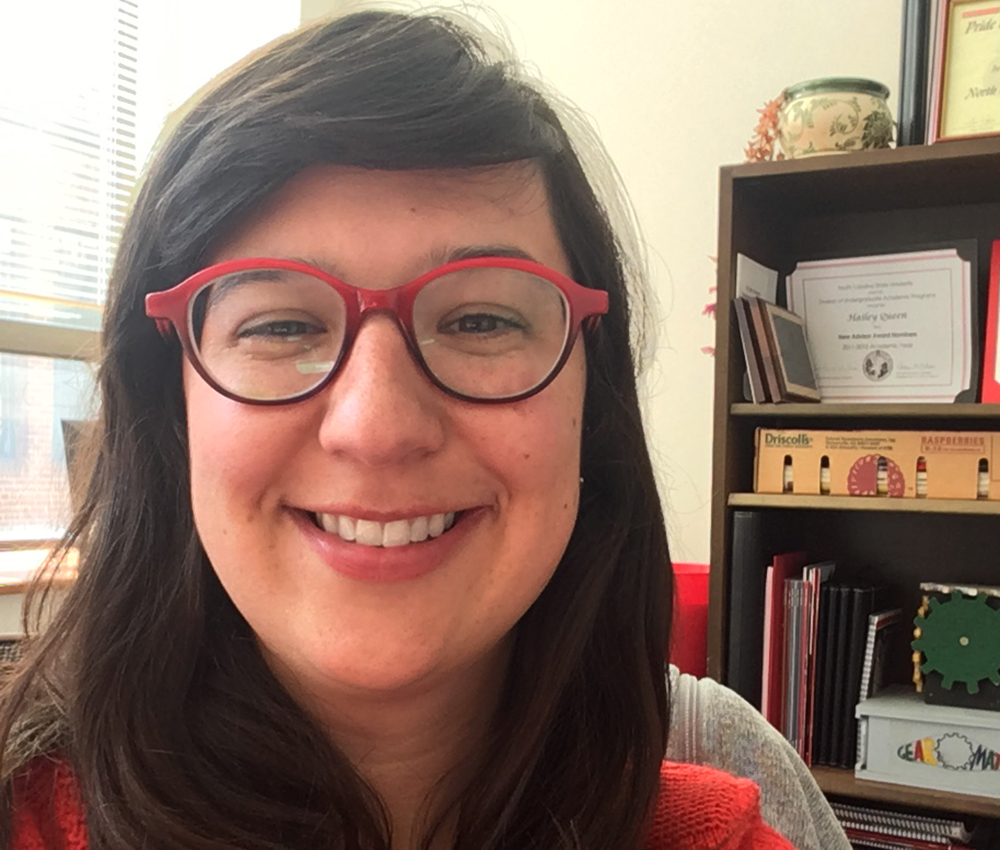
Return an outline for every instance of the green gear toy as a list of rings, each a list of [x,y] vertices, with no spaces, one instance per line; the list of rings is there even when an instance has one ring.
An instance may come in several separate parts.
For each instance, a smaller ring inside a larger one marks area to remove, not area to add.
[[[913,620],[920,634],[911,644],[911,648],[922,653],[925,659],[921,669],[925,674],[935,670],[942,678],[941,686],[950,691],[955,682],[964,682],[969,694],[978,694],[980,681],[987,680],[1000,687],[1000,611],[988,606],[986,594],[968,597],[954,590],[949,599],[942,601],[934,597],[930,597],[928,613]]]

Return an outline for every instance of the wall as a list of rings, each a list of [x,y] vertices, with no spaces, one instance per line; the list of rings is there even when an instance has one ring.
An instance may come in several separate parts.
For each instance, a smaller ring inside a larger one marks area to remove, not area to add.
[[[300,15],[299,0],[150,0],[143,0],[140,21],[145,37],[140,68],[143,80],[143,103],[139,116],[138,149],[143,160],[160,131],[164,115],[180,106],[211,78],[251,51],[297,26]]]

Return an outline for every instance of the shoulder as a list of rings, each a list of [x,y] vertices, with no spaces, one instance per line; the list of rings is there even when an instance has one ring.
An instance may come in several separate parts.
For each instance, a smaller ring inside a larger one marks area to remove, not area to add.
[[[748,747],[758,755],[761,748],[783,750],[783,738],[754,707],[732,690],[709,678],[699,678],[680,672],[671,665],[669,678],[671,691],[671,752],[676,754],[667,756],[679,761],[702,762],[705,755],[712,754],[718,741],[732,741],[733,732],[740,734]]]
[[[732,690],[710,679],[682,674],[670,666],[671,705],[671,727],[666,759],[714,767],[726,773],[751,779],[760,789],[760,810],[764,821],[790,840],[799,850],[849,850],[850,845],[828,803],[809,770],[791,745],[757,710]]]
[[[646,845],[647,850],[777,850],[794,850],[793,846],[762,821],[759,810],[759,788],[751,780],[733,776],[709,767],[668,762],[661,765],[659,794]]]
[[[760,786],[766,799],[770,784],[796,775],[799,759],[780,733],[770,725],[758,711],[735,692],[713,680],[679,673],[671,667],[671,728],[666,759],[689,763],[709,765],[731,774],[750,778]]]
[[[13,805],[12,809],[13,837],[12,850],[48,850],[54,846],[69,850],[87,850],[86,819],[76,776],[67,761],[56,756],[45,755],[34,758],[15,777],[13,783]]]

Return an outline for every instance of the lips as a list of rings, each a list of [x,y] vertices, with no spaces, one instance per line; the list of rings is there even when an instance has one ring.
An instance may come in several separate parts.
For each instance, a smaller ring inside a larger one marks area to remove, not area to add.
[[[423,542],[428,539],[438,537],[453,526],[456,516],[455,512],[448,512],[393,520],[385,522],[369,519],[355,518],[345,514],[315,513],[315,523],[325,531],[338,536],[343,540],[367,546],[388,548]]]

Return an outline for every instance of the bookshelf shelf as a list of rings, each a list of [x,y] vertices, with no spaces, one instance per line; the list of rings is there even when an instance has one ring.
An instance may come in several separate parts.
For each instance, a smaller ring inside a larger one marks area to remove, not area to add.
[[[765,576],[761,567],[776,552],[806,551],[810,558],[837,560],[837,581],[885,585],[888,606],[901,608],[911,618],[920,602],[919,582],[996,585],[1000,561],[996,544],[1000,531],[1000,501],[871,498],[752,493],[755,427],[838,430],[880,429],[1000,431],[1000,403],[751,404],[744,397],[745,364],[733,303],[738,253],[777,271],[781,281],[801,260],[899,252],[971,239],[978,245],[975,291],[982,343],[991,245],[1000,235],[1000,136],[936,145],[725,167],[720,174],[713,434],[713,471],[708,628],[708,675],[724,683],[733,682],[754,703],[755,665],[759,665]],[[1000,801],[855,779],[852,771],[815,767],[814,774],[825,793],[1000,819]],[[887,674],[891,682],[906,683],[913,670],[908,653]],[[761,560],[753,556],[766,548],[771,552]]]
[[[843,419],[856,418],[868,420],[875,418],[899,419],[942,420],[941,424],[947,425],[949,420],[964,419],[1000,420],[1000,404],[877,404],[873,403],[853,404],[826,403],[812,404],[757,404],[745,402],[736,402],[731,405],[731,415],[737,417],[753,417],[765,419]]]
[[[865,799],[875,801],[901,804],[913,807],[930,808],[961,814],[1000,817],[1000,799],[953,793],[857,779],[852,770],[815,766],[810,769],[819,786],[826,794]]]
[[[1000,501],[988,501],[944,499],[908,499],[880,497],[834,496],[740,493],[729,493],[728,501],[729,507],[750,508],[778,508],[796,510],[879,511],[898,513],[949,514],[1000,516]]]

